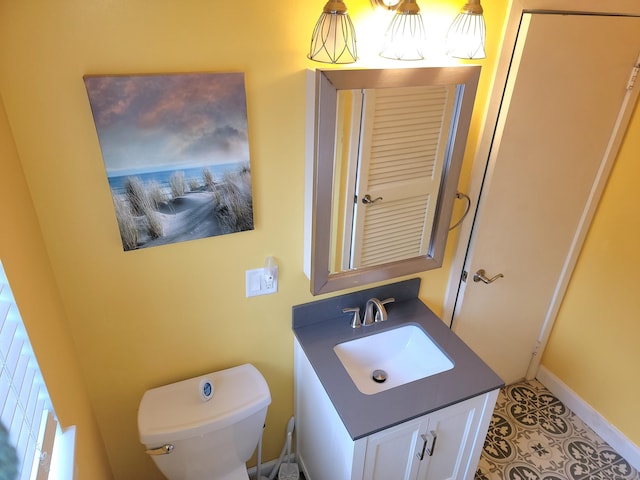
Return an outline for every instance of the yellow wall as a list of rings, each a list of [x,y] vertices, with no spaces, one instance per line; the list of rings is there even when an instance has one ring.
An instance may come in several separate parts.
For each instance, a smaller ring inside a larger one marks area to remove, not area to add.
[[[0,238],[0,255],[23,319],[47,383],[50,394],[55,400],[56,412],[63,427],[77,425],[77,470],[79,478],[106,479],[112,478],[103,444],[83,380],[74,346],[69,331],[64,310],[23,174],[8,124],[3,104],[0,100],[0,216],[2,223]]]
[[[9,219],[0,236],[1,253],[63,424],[78,424],[80,478],[109,478],[92,414],[93,408],[115,479],[160,478],[137,440],[136,409],[143,391],[150,387],[245,362],[253,362],[267,378],[273,397],[266,424],[264,458],[274,458],[279,453],[287,420],[292,413],[292,363],[291,306],[313,300],[302,272],[305,80],[303,69],[321,66],[305,60],[309,35],[324,1],[288,2],[285,14],[269,2],[253,0],[242,3],[211,0],[0,1],[0,87],[11,131],[0,114],[2,169],[0,180],[0,215]],[[244,71],[246,80],[255,216],[254,231],[123,253],[98,143],[82,78],[86,74],[192,72],[200,71]],[[632,400],[639,392],[632,382],[639,355],[633,340],[638,338],[640,326],[633,320],[639,306],[632,278],[640,259],[634,245],[640,229],[631,193],[638,174],[640,119],[637,112],[623,152],[616,166],[542,363],[639,444],[640,428]],[[508,0],[485,4],[489,37],[462,181],[467,182]],[[244,297],[244,270],[261,266],[266,255],[274,255],[280,266],[279,294],[248,299]],[[435,311],[441,311],[451,257],[451,245],[443,269],[423,275],[422,297]],[[447,0],[424,3],[423,11],[450,19],[461,2]],[[357,25],[368,15],[370,0],[347,1]]]
[[[279,453],[287,420],[292,413],[292,361],[291,306],[313,300],[302,268],[305,87],[304,69],[320,66],[305,59],[309,36],[323,2],[295,2],[288,4],[286,16],[263,0],[245,2],[240,12],[237,2],[182,0],[85,2],[36,0],[29,2],[0,1],[0,83],[17,148],[31,193],[81,366],[116,479],[158,477],[138,442],[136,422],[137,405],[145,389],[172,381],[250,361],[262,371],[270,386],[273,400],[266,424],[264,458],[275,458]],[[100,151],[82,78],[84,74],[188,72],[197,71],[244,71],[246,79],[255,215],[255,231],[124,253],[120,243]],[[261,266],[266,255],[275,255],[281,272],[279,294],[249,299],[244,298],[244,270]],[[423,299],[439,310],[448,277],[446,271],[424,275]],[[488,13],[490,51],[496,51],[505,5]],[[349,1],[354,18],[367,15],[371,6],[368,0]],[[445,12],[450,20],[460,2],[449,1]],[[490,68],[486,68],[481,89],[488,89]],[[13,203],[12,209],[32,208]],[[475,120],[472,136],[480,129]]]
[[[240,3],[215,0],[92,0],[20,1],[0,0],[0,88],[10,126],[0,125],[2,143],[1,212],[12,219],[0,237],[2,255],[63,423],[78,425],[81,478],[109,478],[92,416],[94,410],[115,479],[160,478],[138,441],[136,419],[138,401],[146,388],[245,362],[253,362],[267,378],[273,397],[266,424],[264,458],[276,458],[282,445],[286,423],[292,413],[292,361],[291,306],[314,300],[302,271],[305,86],[304,69],[322,67],[305,59],[309,36],[324,1],[289,2],[285,8],[260,0]],[[95,129],[82,79],[85,74],[161,73],[201,71],[243,71],[246,79],[255,216],[254,231],[123,253]],[[632,341],[640,332],[633,320],[638,304],[632,276],[640,259],[632,244],[640,229],[630,194],[640,169],[632,160],[640,154],[637,135],[629,135],[624,153],[615,170],[543,363],[640,444],[635,406],[629,403],[639,387],[628,384],[639,356]],[[489,39],[464,168],[462,184],[467,182],[508,0],[485,4]],[[244,297],[244,270],[261,266],[266,255],[274,255],[280,266],[279,294],[248,299]],[[441,310],[453,248],[449,246],[444,269],[424,274],[421,296],[436,312]],[[455,0],[421,3],[424,12],[449,21],[462,2]],[[347,1],[356,25],[370,15],[370,0]],[[631,131],[640,131],[638,113]]]
[[[636,200],[637,184],[640,174],[640,109],[636,108],[621,151],[614,167],[590,230],[542,360],[543,365],[558,377],[637,445],[640,445],[640,417],[637,413],[637,400],[640,395],[640,385],[638,381],[640,323],[637,316],[640,311],[640,298],[638,294],[637,273],[640,266],[640,249],[637,244],[640,233],[640,214]]]

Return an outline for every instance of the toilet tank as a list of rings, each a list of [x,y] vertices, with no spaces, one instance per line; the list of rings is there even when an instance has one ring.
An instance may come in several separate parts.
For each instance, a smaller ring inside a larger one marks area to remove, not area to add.
[[[266,415],[267,408],[271,401],[268,385],[259,371],[251,363],[215,372],[146,391],[143,396],[138,410],[138,428],[141,441],[149,450],[171,444],[173,449],[169,454],[151,456],[167,478],[197,478],[197,472],[205,472],[209,475],[217,471],[221,477],[227,470],[242,468],[257,446]],[[215,389],[210,400],[204,401],[199,393],[202,379],[210,379]]]

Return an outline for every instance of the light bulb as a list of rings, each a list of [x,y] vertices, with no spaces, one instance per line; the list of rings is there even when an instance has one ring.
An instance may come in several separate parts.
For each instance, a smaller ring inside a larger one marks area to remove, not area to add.
[[[451,25],[447,34],[447,55],[457,58],[476,59],[481,59],[486,57],[485,48],[486,28],[483,15],[483,9],[480,4],[480,0],[469,0],[464,6]]]

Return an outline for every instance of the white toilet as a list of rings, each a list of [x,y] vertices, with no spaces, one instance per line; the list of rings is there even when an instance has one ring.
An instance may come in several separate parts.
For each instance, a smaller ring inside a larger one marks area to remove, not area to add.
[[[141,441],[162,473],[170,480],[245,480],[249,478],[245,464],[256,449],[263,428],[268,406],[271,402],[270,392],[264,377],[252,364],[246,364],[149,390],[144,393],[138,412],[138,427]],[[205,400],[209,392],[201,393],[205,381],[210,381],[213,385],[211,399]]]

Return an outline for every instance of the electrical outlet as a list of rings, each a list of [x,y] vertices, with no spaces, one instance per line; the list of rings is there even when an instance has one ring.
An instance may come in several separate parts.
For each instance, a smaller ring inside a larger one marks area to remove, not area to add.
[[[275,267],[275,274],[270,286],[268,285],[264,267],[246,271],[246,297],[251,297],[261,295],[272,294],[277,292],[277,286],[278,282],[277,273],[277,267]]]

